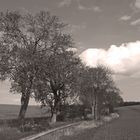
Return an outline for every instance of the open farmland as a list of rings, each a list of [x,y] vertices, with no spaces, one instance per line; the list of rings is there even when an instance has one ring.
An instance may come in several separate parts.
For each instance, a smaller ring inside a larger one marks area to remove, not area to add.
[[[20,105],[11,105],[1,104],[0,107],[0,119],[14,119],[18,117],[18,114],[20,109]],[[46,113],[48,114],[44,113],[44,111],[39,107],[41,106],[29,106],[27,110],[26,117],[40,117],[47,116],[50,114]]]
[[[19,128],[15,122],[15,121],[8,123],[10,122],[4,121],[7,120],[9,121],[17,119],[20,108],[20,105],[11,105],[1,104],[0,107],[0,124],[1,122],[0,127],[0,140],[18,140],[23,137],[25,137],[32,134],[36,133],[36,131],[29,131],[21,132]],[[48,117],[49,113],[44,113],[44,110],[41,109],[40,106],[29,106],[27,110],[26,116],[24,117],[29,118],[38,118],[46,116]],[[45,123],[47,129],[47,123]],[[10,126],[12,123],[12,127]],[[40,131],[39,129],[37,132]]]

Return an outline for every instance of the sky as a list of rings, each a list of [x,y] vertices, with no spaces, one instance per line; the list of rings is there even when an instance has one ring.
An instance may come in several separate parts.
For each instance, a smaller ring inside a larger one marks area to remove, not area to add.
[[[122,96],[125,100],[129,101],[133,100],[136,101],[140,101],[140,45],[140,0],[9,0],[0,0],[0,7],[1,11],[12,10],[19,10],[22,12],[28,12],[35,13],[41,10],[49,10],[52,14],[56,15],[63,21],[68,24],[68,32],[72,35],[74,39],[75,45],[80,56],[83,62],[90,66],[95,66],[99,64],[104,64],[111,68],[114,72],[114,78],[117,85],[121,90],[123,92]],[[0,103],[19,104],[20,100],[19,95],[13,95],[8,92],[11,83],[5,82],[0,82]],[[32,100],[31,104],[35,103]]]

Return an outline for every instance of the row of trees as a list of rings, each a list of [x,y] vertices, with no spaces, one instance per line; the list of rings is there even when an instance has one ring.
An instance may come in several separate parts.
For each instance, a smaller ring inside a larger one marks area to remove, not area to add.
[[[100,114],[101,107],[106,104],[112,104],[117,101],[120,101],[119,90],[116,88],[111,76],[112,74],[109,69],[102,66],[95,68],[89,68],[85,66],[81,63],[80,59],[70,48],[74,47],[73,41],[70,35],[65,32],[66,25],[62,22],[56,16],[52,16],[49,12],[41,11],[35,15],[31,14],[27,14],[23,15],[16,11],[12,12],[6,11],[8,12],[1,12],[0,15],[0,79],[3,80],[7,78],[11,81],[11,87],[10,91],[16,93],[21,93],[21,106],[19,114],[19,120],[24,120],[25,115],[28,105],[30,97],[34,98],[44,106],[48,105],[51,109],[51,114],[52,122],[56,122],[56,116],[60,110],[60,106],[64,105],[70,101],[70,99],[75,99],[77,96],[84,103],[90,103],[90,107],[92,108],[92,112],[96,119],[100,118],[95,114]]]
[[[113,108],[123,102],[123,101],[120,95],[121,92],[120,91],[116,86],[112,78],[112,74],[113,74],[107,67],[101,66],[97,66],[96,68],[92,68],[86,67],[85,68],[83,71],[83,73],[81,79],[80,97],[82,102],[91,108],[93,117],[94,115],[94,119],[100,119],[100,116],[105,109],[107,109],[109,114],[110,113],[113,112]]]

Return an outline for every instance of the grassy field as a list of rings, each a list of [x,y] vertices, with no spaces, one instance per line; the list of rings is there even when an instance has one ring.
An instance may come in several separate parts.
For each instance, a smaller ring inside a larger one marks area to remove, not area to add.
[[[25,137],[32,134],[37,133],[33,131],[26,132],[23,132],[19,131],[18,127],[10,127],[8,123],[6,121],[4,124],[0,125],[0,140],[18,140],[23,137]],[[20,107],[20,105],[14,105],[0,104],[0,120],[2,120],[17,119],[19,113]],[[47,116],[45,117],[49,116],[49,113],[43,113],[46,112],[39,107],[41,106],[29,106],[26,113],[26,118],[44,117]]]
[[[12,105],[0,104],[0,119],[14,119],[18,117],[18,114],[20,109],[20,105]],[[40,117],[47,116],[49,115],[44,113],[44,111],[39,107],[41,106],[29,106],[27,110],[26,117]]]

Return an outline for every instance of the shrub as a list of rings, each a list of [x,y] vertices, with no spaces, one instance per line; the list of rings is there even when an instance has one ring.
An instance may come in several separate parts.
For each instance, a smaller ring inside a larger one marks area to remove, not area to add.
[[[60,114],[57,116],[57,118],[58,121],[63,121],[67,119],[75,119],[82,118],[86,118],[86,115],[90,113],[92,111],[90,109],[83,105],[65,105],[61,106]]]

